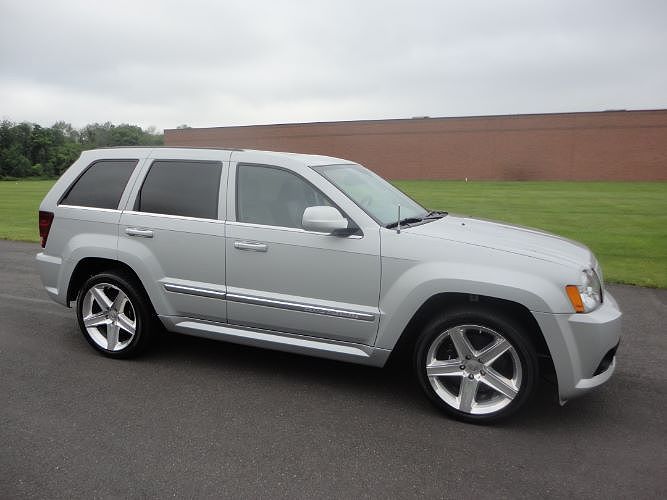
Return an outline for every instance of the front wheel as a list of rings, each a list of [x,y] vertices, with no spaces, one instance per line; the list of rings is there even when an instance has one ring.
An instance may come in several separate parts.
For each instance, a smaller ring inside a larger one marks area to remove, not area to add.
[[[538,365],[535,350],[521,327],[512,321],[492,312],[473,309],[463,309],[435,318],[424,330],[415,347],[414,368],[420,385],[434,404],[455,418],[469,422],[488,423],[508,416],[516,411],[528,400],[536,385],[538,377]]]
[[[81,331],[89,344],[99,352],[109,357],[126,358],[138,355],[150,345],[155,335],[156,321],[150,302],[142,288],[136,284],[132,277],[122,273],[106,272],[90,277],[80,289],[77,299],[77,317]]]

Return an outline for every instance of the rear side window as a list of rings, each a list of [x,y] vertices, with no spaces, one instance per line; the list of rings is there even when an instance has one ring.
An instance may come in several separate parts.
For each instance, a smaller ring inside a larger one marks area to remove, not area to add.
[[[140,191],[136,204],[136,211],[212,219],[217,219],[218,213],[218,203],[221,172],[222,166],[220,162],[160,160],[153,162]]]
[[[102,160],[91,164],[70,188],[63,198],[60,203],[68,205],[112,209],[117,209],[122,194],[133,171],[139,160]]]

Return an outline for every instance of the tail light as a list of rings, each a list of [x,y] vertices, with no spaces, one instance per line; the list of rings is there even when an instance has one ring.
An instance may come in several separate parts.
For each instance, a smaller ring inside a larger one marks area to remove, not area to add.
[[[39,231],[41,242],[41,247],[44,248],[45,247],[54,216],[52,212],[43,211],[39,211],[39,221],[38,223],[39,227]]]

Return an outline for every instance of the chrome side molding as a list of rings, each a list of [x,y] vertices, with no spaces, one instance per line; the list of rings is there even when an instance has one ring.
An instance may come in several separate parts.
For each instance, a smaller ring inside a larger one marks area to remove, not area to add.
[[[172,292],[226,300],[240,303],[270,307],[300,312],[304,312],[347,319],[363,321],[375,321],[377,315],[369,313],[329,307],[289,301],[277,300],[242,294],[232,293],[226,293],[221,291],[170,283],[163,283],[165,290]]]
[[[221,299],[225,299],[226,293],[221,291],[189,286],[175,284],[169,283],[164,283],[163,285],[166,290],[171,292],[180,293],[211,298]]]
[[[233,293],[227,293],[227,300],[248,304],[257,305],[317,314],[336,317],[366,321],[375,321],[375,315],[373,314],[342,309],[319,306],[295,302],[270,299]]]

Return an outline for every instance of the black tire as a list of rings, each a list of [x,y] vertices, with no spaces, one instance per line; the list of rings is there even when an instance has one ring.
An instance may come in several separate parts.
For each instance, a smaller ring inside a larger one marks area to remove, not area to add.
[[[523,328],[515,321],[495,311],[472,307],[467,307],[450,311],[435,318],[425,327],[415,345],[413,356],[413,369],[419,384],[433,404],[449,415],[459,420],[478,424],[491,423],[509,417],[522,407],[529,399],[537,386],[539,371],[536,351]],[[498,358],[493,361],[493,354],[490,350],[485,361],[480,353],[492,345],[505,347],[502,338],[511,346]],[[472,347],[469,360],[459,354],[459,349],[453,344],[456,339],[460,346],[461,334],[468,342],[464,350]],[[473,394],[469,409],[465,401],[464,384],[468,395]],[[446,376],[437,376],[438,370],[449,372]],[[427,374],[427,363],[431,364],[431,378]],[[493,388],[488,384],[496,384],[502,391]],[[501,379],[496,378],[498,374],[503,375]]]
[[[79,325],[84,337],[93,348],[105,356],[113,358],[130,358],[140,355],[154,343],[160,330],[157,319],[149,299],[143,288],[131,274],[113,270],[97,274],[91,277],[83,284],[78,293],[76,304],[76,312]],[[117,323],[110,323],[120,325],[118,317],[125,317],[133,322],[134,331],[131,335],[131,327],[126,330],[120,326],[115,335],[115,342],[110,340],[108,326],[104,325],[90,326],[91,332],[84,322],[84,316],[91,318],[93,314],[102,321],[113,321],[114,317]],[[112,313],[100,306],[100,299],[94,297],[94,293],[88,294],[94,287],[96,291],[103,290],[106,298],[115,302],[115,298],[119,297],[119,291],[126,295],[127,301],[123,303],[123,311],[116,311],[112,319]],[[113,349],[108,348],[113,342]],[[107,344],[106,349],[104,345],[105,340]]]

